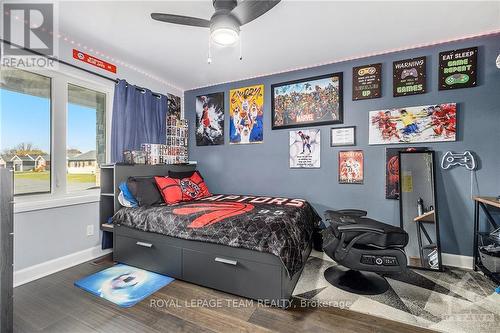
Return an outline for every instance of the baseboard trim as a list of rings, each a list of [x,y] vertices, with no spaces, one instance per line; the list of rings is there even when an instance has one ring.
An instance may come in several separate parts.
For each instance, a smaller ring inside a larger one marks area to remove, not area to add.
[[[466,256],[446,253],[442,253],[442,261],[444,266],[459,267],[457,268],[472,269],[473,267],[473,260],[472,256]],[[310,255],[327,261],[334,261],[323,252],[313,250]]]
[[[97,246],[54,259],[19,270],[14,272],[14,287],[19,286],[38,279],[57,272],[94,259],[112,252],[112,249],[102,250],[100,246]]]

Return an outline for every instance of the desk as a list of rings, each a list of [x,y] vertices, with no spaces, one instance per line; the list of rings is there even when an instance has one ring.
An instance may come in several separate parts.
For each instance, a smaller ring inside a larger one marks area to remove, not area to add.
[[[500,227],[491,214],[489,210],[492,207],[500,208],[500,200],[493,197],[486,197],[477,196],[473,197],[474,203],[474,234],[473,257],[473,268],[475,271],[480,270],[494,281],[500,284],[500,273],[492,273],[480,263],[478,246],[487,243],[494,243],[499,241],[489,237],[489,231],[483,232],[480,231],[479,214],[481,208],[485,214],[489,224],[492,229],[496,229]]]

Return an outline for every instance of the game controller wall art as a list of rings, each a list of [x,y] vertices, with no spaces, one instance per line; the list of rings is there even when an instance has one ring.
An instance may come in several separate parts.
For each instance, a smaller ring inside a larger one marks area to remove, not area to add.
[[[443,52],[439,53],[439,90],[444,90],[474,87],[477,85],[477,58],[478,50],[477,46],[472,48],[468,48]]]
[[[377,98],[381,97],[381,82],[382,63],[356,67],[353,68],[353,82],[352,99],[353,101],[367,99]]]
[[[401,60],[393,62],[393,96],[395,97],[426,93],[426,57],[419,57],[417,58]]]
[[[410,143],[456,141],[456,103],[448,103],[444,104],[408,107],[374,111],[369,112],[369,145],[385,144]]]

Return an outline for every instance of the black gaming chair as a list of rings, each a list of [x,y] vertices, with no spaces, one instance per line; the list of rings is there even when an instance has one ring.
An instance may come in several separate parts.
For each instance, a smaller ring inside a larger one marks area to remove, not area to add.
[[[382,293],[388,290],[389,285],[385,278],[379,274],[399,273],[407,269],[407,260],[404,249],[408,242],[408,234],[401,228],[386,224],[366,217],[367,213],[361,210],[346,210],[332,211],[325,211],[325,218],[331,225],[322,232],[324,252],[339,264],[327,269],[324,274],[326,280],[336,287],[350,292],[367,295],[373,295]]]

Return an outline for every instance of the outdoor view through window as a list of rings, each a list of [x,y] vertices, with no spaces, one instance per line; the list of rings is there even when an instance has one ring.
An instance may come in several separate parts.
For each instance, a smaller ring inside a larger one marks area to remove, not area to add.
[[[67,185],[66,192],[73,192],[99,187],[99,165],[105,161],[105,116],[106,94],[70,84],[67,85],[67,122],[65,130],[67,138],[66,161],[64,170],[52,170],[53,166],[61,166],[60,162],[55,164],[52,160],[54,156],[51,145],[51,136],[56,142],[64,133],[56,133],[51,127],[51,107],[56,102],[51,100],[51,78],[21,70],[2,70],[0,88],[0,166],[14,170],[14,194],[19,195],[51,192],[51,176],[66,174]],[[57,93],[54,98],[59,98]]]

